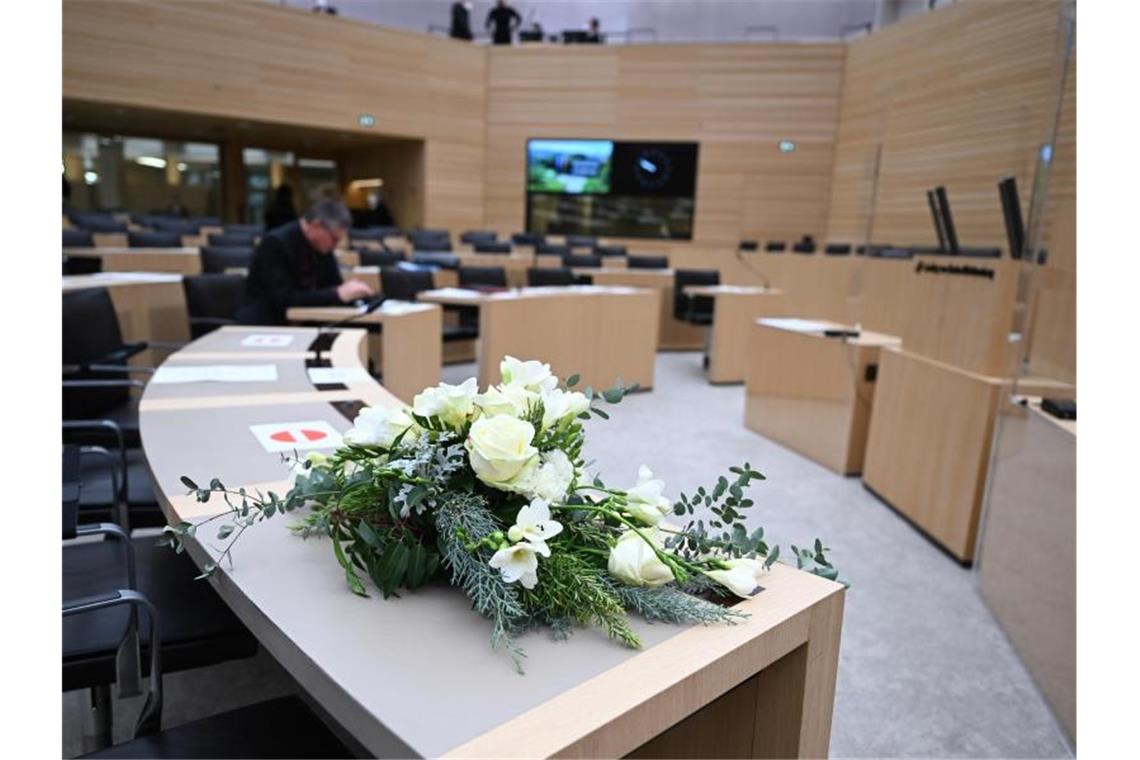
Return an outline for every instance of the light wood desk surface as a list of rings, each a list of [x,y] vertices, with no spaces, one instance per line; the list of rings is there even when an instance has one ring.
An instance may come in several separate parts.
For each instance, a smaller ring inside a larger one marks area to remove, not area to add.
[[[75,258],[99,258],[102,262],[103,272],[163,272],[192,275],[201,273],[199,249],[195,247],[163,248],[93,247],[95,248],[63,248],[63,256]]]
[[[752,617],[736,626],[685,627],[632,621],[647,648],[636,653],[585,630],[561,643],[540,632],[519,639],[528,654],[525,677],[517,674],[506,655],[489,648],[487,623],[458,589],[434,585],[389,601],[352,595],[325,539],[298,540],[288,529],[289,519],[279,517],[249,528],[236,549],[232,567],[225,562],[208,582],[308,694],[374,756],[535,757],[617,757],[642,748],[654,756],[674,756],[698,740],[724,756],[819,757],[827,754],[844,598],[842,586],[780,564],[764,579],[762,593],[738,605]],[[216,503],[199,504],[178,481],[183,474],[202,482],[216,476],[229,487],[288,489],[288,474],[278,454],[265,452],[248,429],[253,424],[324,421],[343,433],[352,423],[333,403],[397,404],[396,399],[371,380],[344,391],[291,390],[272,397],[232,392],[239,384],[218,384],[217,395],[152,396],[153,383],[142,400],[140,424],[144,450],[168,519],[198,521],[221,510]],[[240,336],[274,328],[222,328],[185,350],[203,359],[240,344]],[[343,330],[328,353],[334,366],[359,366],[364,331]],[[213,534],[204,530],[188,541],[188,553],[200,565],[218,559]],[[315,329],[293,328],[297,348],[317,337]],[[244,348],[243,361],[264,361],[262,349]],[[749,720],[730,721],[744,707]],[[306,354],[299,350],[291,361],[302,365]]]

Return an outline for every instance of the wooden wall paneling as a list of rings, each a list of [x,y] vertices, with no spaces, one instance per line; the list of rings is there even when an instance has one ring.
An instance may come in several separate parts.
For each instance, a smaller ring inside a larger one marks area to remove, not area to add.
[[[380,191],[383,200],[391,212],[397,225],[403,228],[425,227],[425,147],[423,141],[408,140],[342,151],[337,158],[344,184],[343,188],[346,204],[351,208],[367,209],[367,195],[372,190],[364,188],[354,189],[350,182],[355,179],[380,178],[384,183]]]

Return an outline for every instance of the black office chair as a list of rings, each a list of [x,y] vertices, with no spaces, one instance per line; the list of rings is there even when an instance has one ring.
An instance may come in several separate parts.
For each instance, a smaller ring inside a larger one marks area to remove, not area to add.
[[[565,235],[565,241],[571,248],[586,247],[592,248],[596,246],[597,242],[596,236],[588,235]]]
[[[531,287],[550,286],[567,286],[575,284],[575,274],[568,268],[552,268],[532,267],[527,269],[527,285]]]
[[[94,242],[92,233],[86,230],[71,228],[62,229],[62,246],[65,248],[87,248],[94,247]]]
[[[437,252],[449,252],[453,250],[450,235],[447,230],[416,230],[409,233],[408,238],[414,251]]]
[[[562,263],[564,268],[602,268],[602,257],[594,254],[564,254],[562,257]]]
[[[349,231],[349,237],[350,245],[360,242],[383,242],[384,238],[399,234],[398,228],[388,227],[379,227],[377,228],[354,228]]]
[[[609,246],[595,245],[593,251],[594,254],[602,257],[619,257],[628,256],[628,252],[626,246]]]
[[[225,234],[247,235],[251,236],[258,237],[264,234],[264,226],[259,224],[228,224],[223,227]]]
[[[718,270],[697,270],[679,269],[674,271],[674,318],[696,325],[712,325],[714,299],[706,296],[689,296],[684,291],[684,287],[692,285],[720,285],[720,275]]]
[[[417,293],[434,288],[432,272],[425,270],[407,270],[392,266],[382,268],[380,273],[381,281],[381,290],[386,298],[405,301],[414,301]]]
[[[224,273],[231,269],[249,269],[252,263],[253,249],[249,247],[228,247],[208,246],[200,249],[200,260],[203,273],[214,274]]]
[[[832,243],[826,245],[824,249],[825,255],[850,255],[852,247],[850,243]]]
[[[416,264],[443,269],[454,270],[458,270],[460,263],[459,257],[448,252],[434,252],[414,251],[411,258],[411,262]]]
[[[215,233],[208,236],[208,243],[210,246],[227,247],[253,247],[258,236],[252,233],[229,233],[219,234]]]
[[[517,245],[523,245],[536,246],[546,242],[545,235],[540,233],[518,232],[512,234],[511,239],[512,244]]]
[[[506,288],[508,284],[505,269],[501,267],[460,267],[458,277],[460,287],[467,288]]]
[[[177,232],[138,232],[130,231],[128,235],[128,245],[132,248],[175,248],[182,247],[182,234]]]
[[[494,254],[510,254],[512,250],[511,243],[507,242],[487,241],[476,241],[473,245],[475,253]]]
[[[86,446],[81,449],[79,472],[83,486],[79,494],[77,521],[82,525],[115,522],[128,531],[138,528],[163,527],[168,523],[160,508],[147,462],[141,449],[135,448],[122,450],[96,446]],[[64,423],[64,434],[82,429],[83,423]],[[106,430],[100,421],[92,421],[90,430],[97,425]]]
[[[465,244],[488,243],[493,243],[497,241],[497,233],[492,230],[469,230],[462,233],[460,237],[460,241]]]
[[[627,261],[627,267],[630,269],[669,269],[669,264],[668,258],[664,256],[630,256]]]
[[[535,254],[567,256],[571,254],[573,249],[568,245],[546,243],[544,240],[535,244]]]
[[[777,253],[786,251],[787,246],[786,241],[767,241],[765,247],[765,251],[769,253]]]
[[[91,232],[104,233],[122,233],[127,232],[127,225],[108,216],[94,215],[77,215],[72,217],[72,222],[78,227]]]
[[[352,249],[359,255],[360,266],[377,266],[382,267],[393,266],[406,259],[402,252],[383,249],[361,247]]]
[[[213,226],[204,224],[198,220],[190,220],[175,218],[159,218],[153,220],[149,226],[157,232],[165,232],[174,233],[180,235],[198,235],[202,226]]]
[[[182,281],[188,310],[191,334],[193,338],[198,338],[224,325],[237,324],[236,315],[245,301],[246,277],[239,274],[228,274],[211,273],[192,276],[185,276]]]
[[[123,441],[109,432],[97,430],[83,431],[75,436],[71,442],[93,445],[139,447],[137,405],[130,396],[131,388],[142,388],[143,382],[130,376],[148,370],[128,367],[127,360],[148,347],[146,343],[124,343],[110,294],[105,288],[86,288],[62,293],[63,420],[112,420],[122,431]]]

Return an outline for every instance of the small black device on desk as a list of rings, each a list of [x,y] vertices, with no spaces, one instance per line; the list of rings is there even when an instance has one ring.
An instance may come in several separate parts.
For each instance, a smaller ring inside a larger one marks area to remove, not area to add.
[[[1072,399],[1061,399],[1043,398],[1041,404],[1042,410],[1051,415],[1060,419],[1071,420],[1077,420],[1076,407],[1076,402]]]
[[[859,330],[834,328],[835,329],[826,329],[822,332],[825,337],[847,338],[858,338],[860,334]]]

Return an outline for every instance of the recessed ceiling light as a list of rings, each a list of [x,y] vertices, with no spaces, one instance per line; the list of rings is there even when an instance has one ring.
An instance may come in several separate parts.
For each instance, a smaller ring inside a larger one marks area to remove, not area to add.
[[[790,140],[781,140],[778,144],[778,150],[783,153],[791,153],[795,151],[797,146],[795,142]]]
[[[369,113],[361,113],[358,117],[358,123],[361,127],[368,128],[374,127],[376,122],[375,116]]]

